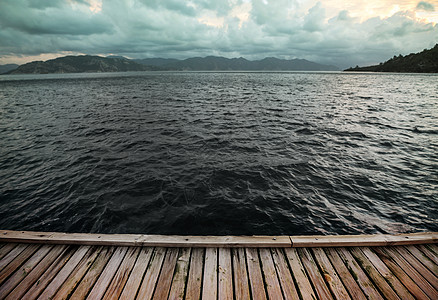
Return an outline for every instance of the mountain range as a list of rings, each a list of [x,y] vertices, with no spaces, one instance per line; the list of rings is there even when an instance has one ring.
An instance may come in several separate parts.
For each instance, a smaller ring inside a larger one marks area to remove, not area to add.
[[[432,49],[426,49],[419,53],[412,53],[408,55],[404,56],[403,55],[395,56],[385,62],[378,65],[371,66],[350,68],[344,71],[378,72],[390,72],[413,73],[438,73],[438,43]]]
[[[296,59],[288,60],[273,58],[267,58],[260,60],[252,61],[242,58],[235,58],[231,59],[213,56],[188,58],[184,60],[159,58],[152,58],[132,60],[119,56],[102,57],[98,56],[83,55],[81,56],[67,56],[45,61],[36,61],[21,65],[14,69],[5,73],[8,74],[37,74],[60,73],[104,72],[143,71],[334,71],[339,70],[338,67],[320,64],[302,59]]]

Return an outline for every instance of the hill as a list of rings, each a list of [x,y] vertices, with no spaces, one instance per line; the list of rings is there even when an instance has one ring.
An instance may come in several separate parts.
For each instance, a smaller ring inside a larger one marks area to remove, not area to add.
[[[419,53],[412,53],[408,55],[404,56],[400,55],[399,56],[395,56],[387,61],[378,65],[364,67],[360,67],[350,68],[344,71],[380,72],[389,72],[412,73],[438,73],[438,43],[433,48],[428,50],[426,49]]]
[[[45,61],[36,61],[25,64],[11,70],[4,74],[33,74],[66,73],[101,72],[147,71],[154,71],[158,70],[167,71],[335,71],[340,70],[336,67],[316,63],[302,59],[285,60],[270,57],[260,60],[252,61],[242,58],[234,58],[230,59],[222,57],[211,56],[205,57],[196,57],[183,60],[174,59],[154,58],[131,60],[121,56],[112,56],[106,57],[84,55],[80,56],[67,56]]]
[[[96,72],[112,72],[135,71],[140,71],[151,70],[151,68],[124,58],[110,58],[95,56],[84,55],[82,56],[67,56],[54,59],[43,62],[44,61],[35,61],[20,66],[16,69],[9,72],[6,74],[37,74],[60,73],[73,73]]]
[[[203,58],[199,57],[190,58],[183,60],[155,58],[156,59],[151,59],[135,60],[137,62],[148,65],[158,66],[166,70],[191,71],[334,71],[339,70],[337,67],[315,63],[302,59],[287,60],[274,58],[266,58],[261,60],[251,61],[241,57],[229,59],[229,58],[213,56],[208,56]]]
[[[20,65],[14,64],[7,64],[3,65],[0,65],[0,74],[2,74],[10,71],[15,69]]]

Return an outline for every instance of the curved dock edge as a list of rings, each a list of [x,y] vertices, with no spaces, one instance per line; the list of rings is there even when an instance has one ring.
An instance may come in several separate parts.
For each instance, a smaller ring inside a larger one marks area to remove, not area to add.
[[[223,247],[227,248],[236,247],[254,247],[258,248],[271,247],[295,248],[300,247],[334,247],[373,246],[385,246],[406,245],[438,243],[438,232],[425,232],[405,234],[345,235],[331,235],[323,236],[319,235],[307,236],[194,236],[160,235],[122,234],[101,234],[45,232],[0,230],[0,243],[31,243],[54,244],[81,245],[124,246],[186,247]]]

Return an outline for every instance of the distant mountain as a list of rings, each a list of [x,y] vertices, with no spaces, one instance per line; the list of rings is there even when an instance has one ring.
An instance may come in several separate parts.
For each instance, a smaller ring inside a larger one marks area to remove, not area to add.
[[[0,65],[0,74],[2,74],[10,71],[15,69],[20,65],[14,64],[7,64],[3,65]]]
[[[167,64],[162,64],[161,67],[167,70],[194,71],[334,71],[339,70],[337,67],[315,63],[302,59],[287,60],[274,58],[267,58],[260,60],[250,61],[241,57],[229,59],[223,57],[209,56],[203,58],[199,57],[189,58],[184,60],[172,62]]]
[[[426,49],[419,53],[412,53],[408,55],[404,56],[400,55],[399,56],[395,56],[387,61],[378,65],[364,67],[360,67],[350,68],[344,71],[354,71],[377,72],[390,72],[413,73],[438,73],[438,44],[436,44],[434,48],[428,50]]]
[[[20,66],[16,69],[9,72],[6,74],[37,74],[60,73],[73,73],[96,72],[112,72],[135,71],[143,71],[150,70],[153,68],[145,66],[124,58],[110,58],[95,56],[84,55],[82,56],[67,56],[54,59],[43,62],[44,61],[35,61]]]
[[[145,59],[133,59],[133,61],[144,65],[160,67],[163,66],[173,63],[175,63],[181,61],[177,59],[165,58],[147,58]]]
[[[251,61],[241,58],[234,58],[230,59],[222,57],[210,56],[202,58],[198,57],[190,58],[183,60],[174,59],[154,58],[131,60],[121,56],[113,56],[105,57],[84,55],[82,56],[67,56],[45,61],[35,61],[22,65],[15,69],[11,70],[5,74],[33,74],[66,73],[101,72],[145,71],[154,71],[158,70],[169,71],[272,71],[334,71],[339,70],[337,67],[315,63],[302,59],[287,60],[274,58],[266,58],[261,60]]]

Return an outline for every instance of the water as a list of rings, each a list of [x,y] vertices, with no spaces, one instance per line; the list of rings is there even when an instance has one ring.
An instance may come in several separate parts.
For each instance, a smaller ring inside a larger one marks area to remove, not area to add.
[[[108,74],[85,74],[0,76],[0,229],[80,232],[182,234],[333,234],[396,233],[438,230],[438,75],[310,73],[114,73]]]

